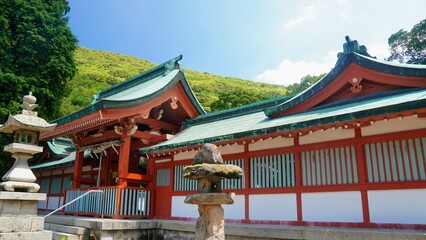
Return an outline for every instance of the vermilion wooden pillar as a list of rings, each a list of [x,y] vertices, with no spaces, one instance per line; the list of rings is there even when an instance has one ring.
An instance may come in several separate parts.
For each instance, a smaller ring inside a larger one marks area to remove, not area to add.
[[[83,161],[84,157],[84,153],[83,151],[81,152],[76,152],[76,155],[74,165],[73,179],[72,186],[74,188],[79,188],[80,186],[80,180],[82,173]]]
[[[124,132],[123,131],[122,139],[122,143],[120,147],[119,155],[118,170],[118,177],[119,179],[117,185],[121,187],[127,187],[127,179],[129,163],[130,150],[131,140],[131,136]]]
[[[297,221],[299,222],[303,221],[302,206],[302,201],[301,190],[300,190],[302,186],[302,176],[301,157],[301,153],[300,151],[296,151],[295,153],[294,151],[295,159],[295,188],[297,189],[296,194],[297,215]],[[294,137],[294,146],[296,147],[300,145],[299,142],[299,137]]]
[[[244,189],[249,189],[250,187],[250,177],[251,179],[250,172],[250,164],[249,157],[245,156],[244,159]],[[250,218],[250,201],[249,194],[246,193],[244,196],[245,198],[245,217],[243,222],[249,222]],[[246,155],[249,151],[249,145],[250,144],[246,143],[244,145],[244,152]]]
[[[126,187],[127,187],[127,179],[129,163],[130,150],[131,140],[131,136],[127,135],[127,131],[124,130],[122,134],[122,143],[120,147],[119,155],[118,168],[118,177],[119,179],[117,183],[117,191],[116,208],[116,212],[114,217],[112,218],[123,218],[120,214],[121,198],[122,189]]]
[[[367,173],[366,164],[365,151],[364,147],[362,143],[357,143],[356,146],[356,154],[358,173],[359,184],[364,186],[367,182]],[[361,192],[362,207],[363,215],[363,219],[364,223],[370,223],[369,207],[367,190],[362,189]],[[355,137],[358,138],[362,138],[361,129],[359,126],[354,129],[355,133]]]
[[[149,211],[149,215],[153,217],[154,216],[155,202],[155,196],[156,176],[156,169],[155,160],[153,159],[149,159],[149,157],[148,156],[147,163],[147,170],[146,174],[151,177],[151,181],[148,184],[148,190],[151,191],[150,197],[150,203],[151,203]],[[174,154],[173,157],[174,159]]]

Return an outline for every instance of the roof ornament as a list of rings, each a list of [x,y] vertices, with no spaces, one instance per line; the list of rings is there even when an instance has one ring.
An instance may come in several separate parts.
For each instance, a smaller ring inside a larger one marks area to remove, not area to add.
[[[377,57],[373,57],[367,52],[367,48],[363,45],[359,45],[358,41],[356,40],[352,40],[349,36],[345,36],[345,38],[346,42],[343,45],[343,53],[341,52],[338,53],[337,56],[339,60],[342,59],[345,54],[356,53],[369,57],[374,58],[376,58]]]

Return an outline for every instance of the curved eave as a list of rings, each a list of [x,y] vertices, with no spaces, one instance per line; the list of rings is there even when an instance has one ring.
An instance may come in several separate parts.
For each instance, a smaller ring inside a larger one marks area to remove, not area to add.
[[[131,107],[141,105],[149,102],[159,97],[171,89],[175,86],[180,83],[183,88],[186,95],[192,104],[199,114],[205,114],[205,112],[198,101],[195,97],[181,69],[176,73],[166,85],[158,88],[156,91],[151,94],[142,97],[129,100],[115,100],[103,99],[99,101],[99,109],[122,108]]]
[[[140,149],[141,154],[166,151],[173,149],[177,149],[198,146],[207,143],[230,141],[270,134],[295,131],[298,131],[302,129],[318,127],[325,125],[333,124],[337,125],[352,121],[377,117],[403,112],[412,111],[420,109],[424,112],[426,112],[426,98],[423,99],[396,104],[388,106],[384,106],[365,110],[335,115],[321,118],[313,119],[275,126],[228,134],[207,138],[203,138],[187,141],[180,142],[172,144],[162,143],[156,146]],[[264,121],[271,121],[266,115]]]
[[[88,115],[99,110],[111,108],[123,108],[135,106],[143,104],[148,102],[160,96],[166,92],[178,83],[182,83],[181,84],[188,98],[195,108],[199,114],[205,114],[205,112],[198,101],[195,97],[183,73],[179,70],[176,74],[168,84],[149,95],[138,98],[127,100],[116,100],[102,99],[92,105],[74,113],[65,117],[59,119],[55,121],[58,125],[62,125],[66,123],[70,122]]]
[[[57,168],[63,166],[73,166],[75,159],[75,152],[71,152],[69,155],[59,160],[52,161],[40,163],[40,164],[30,166],[30,169],[35,170],[47,169],[52,168]],[[90,154],[86,152],[84,154],[84,159],[88,159],[90,156]]]
[[[399,64],[377,60],[357,53],[351,52],[352,53],[345,54],[344,57],[337,62],[335,67],[325,76],[320,80],[310,87],[282,104],[263,110],[267,116],[272,117],[280,112],[285,111],[293,107],[302,103],[326,88],[352,63],[363,67],[381,72],[398,76],[417,77],[426,77],[426,65]]]
[[[106,98],[122,91],[125,89],[133,87],[149,80],[156,77],[161,76],[170,71],[174,69],[178,69],[179,67],[178,61],[182,60],[183,55],[180,55],[168,61],[154,67],[146,71],[132,77],[112,86],[100,91],[96,96],[101,99]]]

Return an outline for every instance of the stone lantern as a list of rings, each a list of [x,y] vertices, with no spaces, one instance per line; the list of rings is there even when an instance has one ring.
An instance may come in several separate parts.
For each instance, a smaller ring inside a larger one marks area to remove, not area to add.
[[[183,178],[193,179],[198,181],[198,193],[189,195],[185,198],[185,203],[190,204],[197,204],[200,216],[197,221],[196,228],[195,239],[219,239],[225,239],[224,228],[224,211],[220,204],[234,204],[235,193],[229,192],[221,193],[221,180],[224,178],[233,179],[243,177],[243,171],[239,166],[224,164],[220,153],[215,145],[211,144],[205,144],[196,155],[193,162],[193,165],[186,166],[183,170]]]
[[[12,157],[16,160],[11,169],[4,175],[2,179],[4,182],[0,183],[0,187],[7,191],[14,191],[18,188],[28,192],[38,192],[40,186],[34,182],[37,180],[35,176],[29,167],[27,160],[37,153],[42,152],[43,148],[37,145],[39,136],[41,133],[50,132],[56,127],[56,124],[50,124],[43,119],[38,117],[36,112],[33,111],[36,106],[37,108],[36,99],[30,91],[29,95],[23,96],[23,102],[21,105],[22,110],[21,114],[10,115],[7,121],[4,125],[0,125],[0,132],[11,134],[14,136],[14,142],[5,146],[3,150],[12,153]]]

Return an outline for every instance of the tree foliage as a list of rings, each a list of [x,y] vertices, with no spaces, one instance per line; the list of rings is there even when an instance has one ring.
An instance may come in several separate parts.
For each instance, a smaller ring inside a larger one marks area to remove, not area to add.
[[[393,34],[389,37],[388,42],[391,54],[388,60],[391,61],[396,60],[401,63],[418,64],[426,64],[426,18],[419,23],[413,26],[412,31],[405,31],[402,29],[397,32]]]
[[[303,76],[299,83],[295,83],[291,85],[290,84],[287,88],[289,94],[296,94],[306,89],[325,76],[326,75],[325,73],[317,76],[314,76],[308,75],[304,77]]]
[[[67,88],[70,89],[70,93],[61,102],[60,112],[62,116],[67,115],[89,105],[93,95],[101,90],[147,70],[155,66],[155,64],[142,59],[137,58],[120,54],[88,49],[82,47],[78,47],[75,53],[75,57],[78,71],[72,80],[67,83]],[[211,106],[213,102],[218,100],[221,93],[225,93],[242,90],[246,93],[257,97],[249,97],[252,101],[256,101],[279,96],[286,94],[286,88],[282,86],[255,82],[231,77],[224,77],[203,72],[192,71],[188,69],[183,69],[190,85],[201,105],[208,111],[212,111]],[[215,111],[220,110],[225,108],[216,108]],[[246,103],[251,103],[242,99]]]
[[[218,100],[211,103],[210,108],[211,111],[217,111],[236,107],[241,106],[260,101],[281,96],[278,92],[272,92],[265,94],[253,91],[244,89],[237,89],[230,91],[225,91],[218,94]]]
[[[70,11],[67,0],[0,0],[0,109],[0,122],[4,123],[9,113],[14,114],[18,113],[22,97],[32,90],[37,98],[39,106],[36,110],[45,118],[50,119],[57,117],[61,97],[67,94],[64,87],[67,81],[75,75],[75,67],[73,56],[77,41],[67,25],[68,20],[66,14]],[[0,147],[3,148],[7,137],[0,138]],[[7,157],[4,152],[0,157],[4,162]],[[2,177],[4,173],[0,171]]]

